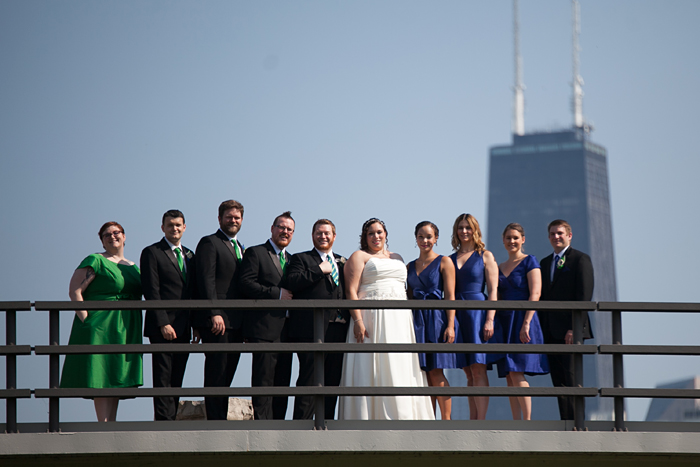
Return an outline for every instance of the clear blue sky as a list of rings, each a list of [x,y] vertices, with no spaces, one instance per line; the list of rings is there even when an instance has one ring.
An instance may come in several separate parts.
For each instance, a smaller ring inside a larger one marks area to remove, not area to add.
[[[309,249],[311,224],[319,217],[333,218],[338,228],[337,250],[347,256],[357,248],[361,222],[374,215],[386,220],[391,248],[409,260],[417,256],[412,233],[415,223],[429,218],[443,230],[438,252],[449,253],[449,227],[458,213],[471,212],[485,224],[489,145],[510,143],[512,67],[512,1],[83,1],[0,1],[0,235],[3,263],[0,300],[66,300],[70,274],[85,255],[101,250],[96,230],[108,219],[123,223],[127,236],[126,256],[137,262],[142,248],[160,239],[160,218],[165,209],[180,208],[188,217],[185,244],[194,249],[200,237],[216,231],[217,204],[232,197],[247,208],[240,237],[247,246],[265,242],[273,216],[290,209],[298,222],[292,252]],[[700,196],[696,134],[700,125],[699,56],[694,49],[700,42],[700,1],[582,0],[581,73],[585,81],[584,114],[596,127],[592,140],[607,147],[620,301],[697,301],[697,269],[691,241],[700,224],[694,205]],[[571,125],[571,5],[567,1],[534,0],[520,2],[527,131]],[[700,316],[626,314],[623,318],[625,343],[696,344]],[[700,374],[700,360],[671,357],[626,357],[626,381],[629,387],[645,387]],[[26,313],[20,316],[20,344],[48,343],[48,315]],[[47,387],[48,359],[31,358],[40,364],[20,366],[20,387]],[[62,420],[94,420],[90,401],[63,402]],[[150,399],[123,402],[119,419],[150,419]],[[46,421],[47,401],[20,401],[22,421]],[[202,385],[202,358],[192,357],[185,384]],[[648,400],[628,402],[630,419],[643,419]],[[62,315],[62,342],[67,342],[72,313]],[[240,369],[234,384],[248,386],[249,373]],[[0,380],[4,380],[4,360],[0,362]]]

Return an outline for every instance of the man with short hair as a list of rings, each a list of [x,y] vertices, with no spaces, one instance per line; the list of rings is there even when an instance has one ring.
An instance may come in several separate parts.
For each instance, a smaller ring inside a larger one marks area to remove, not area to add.
[[[542,281],[542,292],[540,300],[545,301],[592,301],[594,278],[592,262],[588,255],[571,247],[572,233],[571,226],[564,220],[558,219],[551,222],[548,227],[549,241],[555,251],[541,261]],[[573,311],[540,311],[539,315],[545,344],[573,344]],[[574,354],[552,354],[548,356],[553,387],[574,387],[575,378],[574,371]],[[574,397],[559,396],[558,401],[561,420],[574,420]],[[583,324],[583,339],[589,339],[593,337],[589,318],[587,312]]]
[[[292,239],[295,227],[291,212],[287,211],[275,218],[271,228],[271,237],[266,243],[247,249],[242,265],[240,279],[240,287],[245,296],[250,299],[273,299],[288,300],[292,298],[292,293],[283,287],[283,279],[291,257],[286,250]],[[244,334],[247,342],[254,343],[282,342],[287,317],[286,310],[249,310],[246,315]],[[253,355],[251,385],[255,387],[289,385],[291,374],[291,354],[259,353]],[[273,397],[252,397],[255,420],[284,419],[287,406],[287,397],[275,398],[277,403],[273,408]]]
[[[218,210],[219,229],[214,233],[201,239],[196,250],[198,260],[197,269],[197,282],[198,298],[218,300],[242,298],[239,289],[239,274],[244,251],[243,245],[237,238],[242,222],[244,211],[243,205],[236,200],[228,200],[221,203]],[[225,308],[193,313],[193,326],[195,330],[195,340],[199,336],[203,343],[243,343],[242,327],[244,312]],[[234,377],[240,357],[239,351],[230,353],[205,353],[204,387],[229,387]],[[226,420],[228,412],[228,397],[204,397],[208,420]]]
[[[313,224],[312,233],[313,249],[292,256],[285,284],[294,295],[294,299],[343,299],[344,266],[345,258],[333,253],[332,249],[336,236],[335,225],[329,219],[319,219]],[[289,337],[291,342],[313,342],[314,334],[314,313],[310,310],[291,310],[289,320]],[[324,311],[324,341],[345,342],[349,320],[348,310],[328,309]],[[341,378],[343,354],[330,353],[326,355],[324,369],[324,385],[338,386]],[[314,355],[311,351],[297,354],[299,362],[299,375],[295,386],[312,386],[314,377]],[[314,414],[314,396],[297,396],[295,399],[293,419],[312,419]],[[337,397],[325,397],[325,418],[334,418]]]
[[[183,300],[192,298],[194,279],[194,255],[191,250],[181,245],[181,240],[186,228],[184,214],[178,210],[169,210],[163,214],[161,230],[165,233],[163,239],[145,248],[142,252],[140,259],[141,278],[143,294],[146,300]],[[145,316],[144,336],[148,337],[152,344],[173,343],[189,343],[191,336],[190,310],[180,310],[148,309]],[[181,387],[189,354],[185,353],[153,353],[152,358],[153,387]],[[176,420],[179,397],[154,397],[154,420]]]

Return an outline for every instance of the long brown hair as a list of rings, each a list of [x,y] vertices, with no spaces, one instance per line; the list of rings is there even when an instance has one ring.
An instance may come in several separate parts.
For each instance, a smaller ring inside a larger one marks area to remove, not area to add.
[[[457,217],[453,225],[451,241],[454,251],[458,251],[461,245],[458,235],[458,227],[461,221],[466,221],[471,229],[476,252],[481,254],[485,249],[485,245],[482,239],[482,235],[479,224],[475,217],[471,214],[463,213]]]

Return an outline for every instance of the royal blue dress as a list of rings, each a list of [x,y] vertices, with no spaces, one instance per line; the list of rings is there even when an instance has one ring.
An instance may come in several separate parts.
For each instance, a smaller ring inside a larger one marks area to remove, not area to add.
[[[525,301],[529,299],[530,293],[527,275],[529,271],[541,268],[535,256],[527,255],[513,270],[507,278],[499,269],[499,299],[504,300],[518,300]],[[528,375],[548,374],[549,370],[547,357],[543,354],[505,354],[497,363],[499,377],[504,377],[510,372],[523,372]],[[509,311],[499,310],[496,314],[496,320],[499,324],[501,336],[499,340],[504,343],[522,343],[520,339],[520,331],[527,311]],[[543,344],[543,335],[537,313],[536,311],[530,323],[529,333],[530,337],[530,344]]]
[[[485,301],[487,297],[484,292],[486,284],[485,277],[485,268],[483,258],[483,254],[475,251],[459,269],[457,265],[457,253],[450,255],[456,270],[455,300],[474,300]],[[483,338],[483,329],[487,315],[486,310],[456,310],[456,321],[459,325],[461,335],[460,341],[466,343],[476,343],[483,344],[487,343]],[[479,353],[473,354],[462,354],[464,361],[463,366],[468,366],[476,363],[481,364],[492,364],[502,355]],[[488,342],[495,342],[495,335]]]
[[[409,263],[407,281],[412,291],[413,298],[417,300],[443,300],[443,283],[440,268],[441,261],[443,256],[439,255],[419,274],[416,274],[416,260]],[[447,326],[447,318],[445,310],[413,310],[415,336],[417,343],[442,343],[445,330]],[[428,371],[438,368],[461,368],[454,353],[418,353],[421,370]],[[455,321],[455,336],[459,335],[456,321]]]

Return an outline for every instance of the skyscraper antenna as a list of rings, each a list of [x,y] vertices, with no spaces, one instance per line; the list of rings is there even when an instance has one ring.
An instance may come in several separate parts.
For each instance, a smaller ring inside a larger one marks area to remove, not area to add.
[[[583,92],[582,87],[584,83],[579,71],[579,56],[580,48],[579,44],[580,26],[580,6],[578,0],[572,0],[572,21],[573,25],[572,36],[573,46],[572,50],[573,58],[573,80],[572,84],[573,88],[572,104],[572,108],[575,128],[584,128],[586,126],[584,122],[582,106]]]
[[[513,0],[513,14],[514,42],[514,87],[513,115],[512,130],[515,135],[524,135],[524,94],[523,92],[525,88],[522,81],[522,59],[520,54],[518,0]]]

